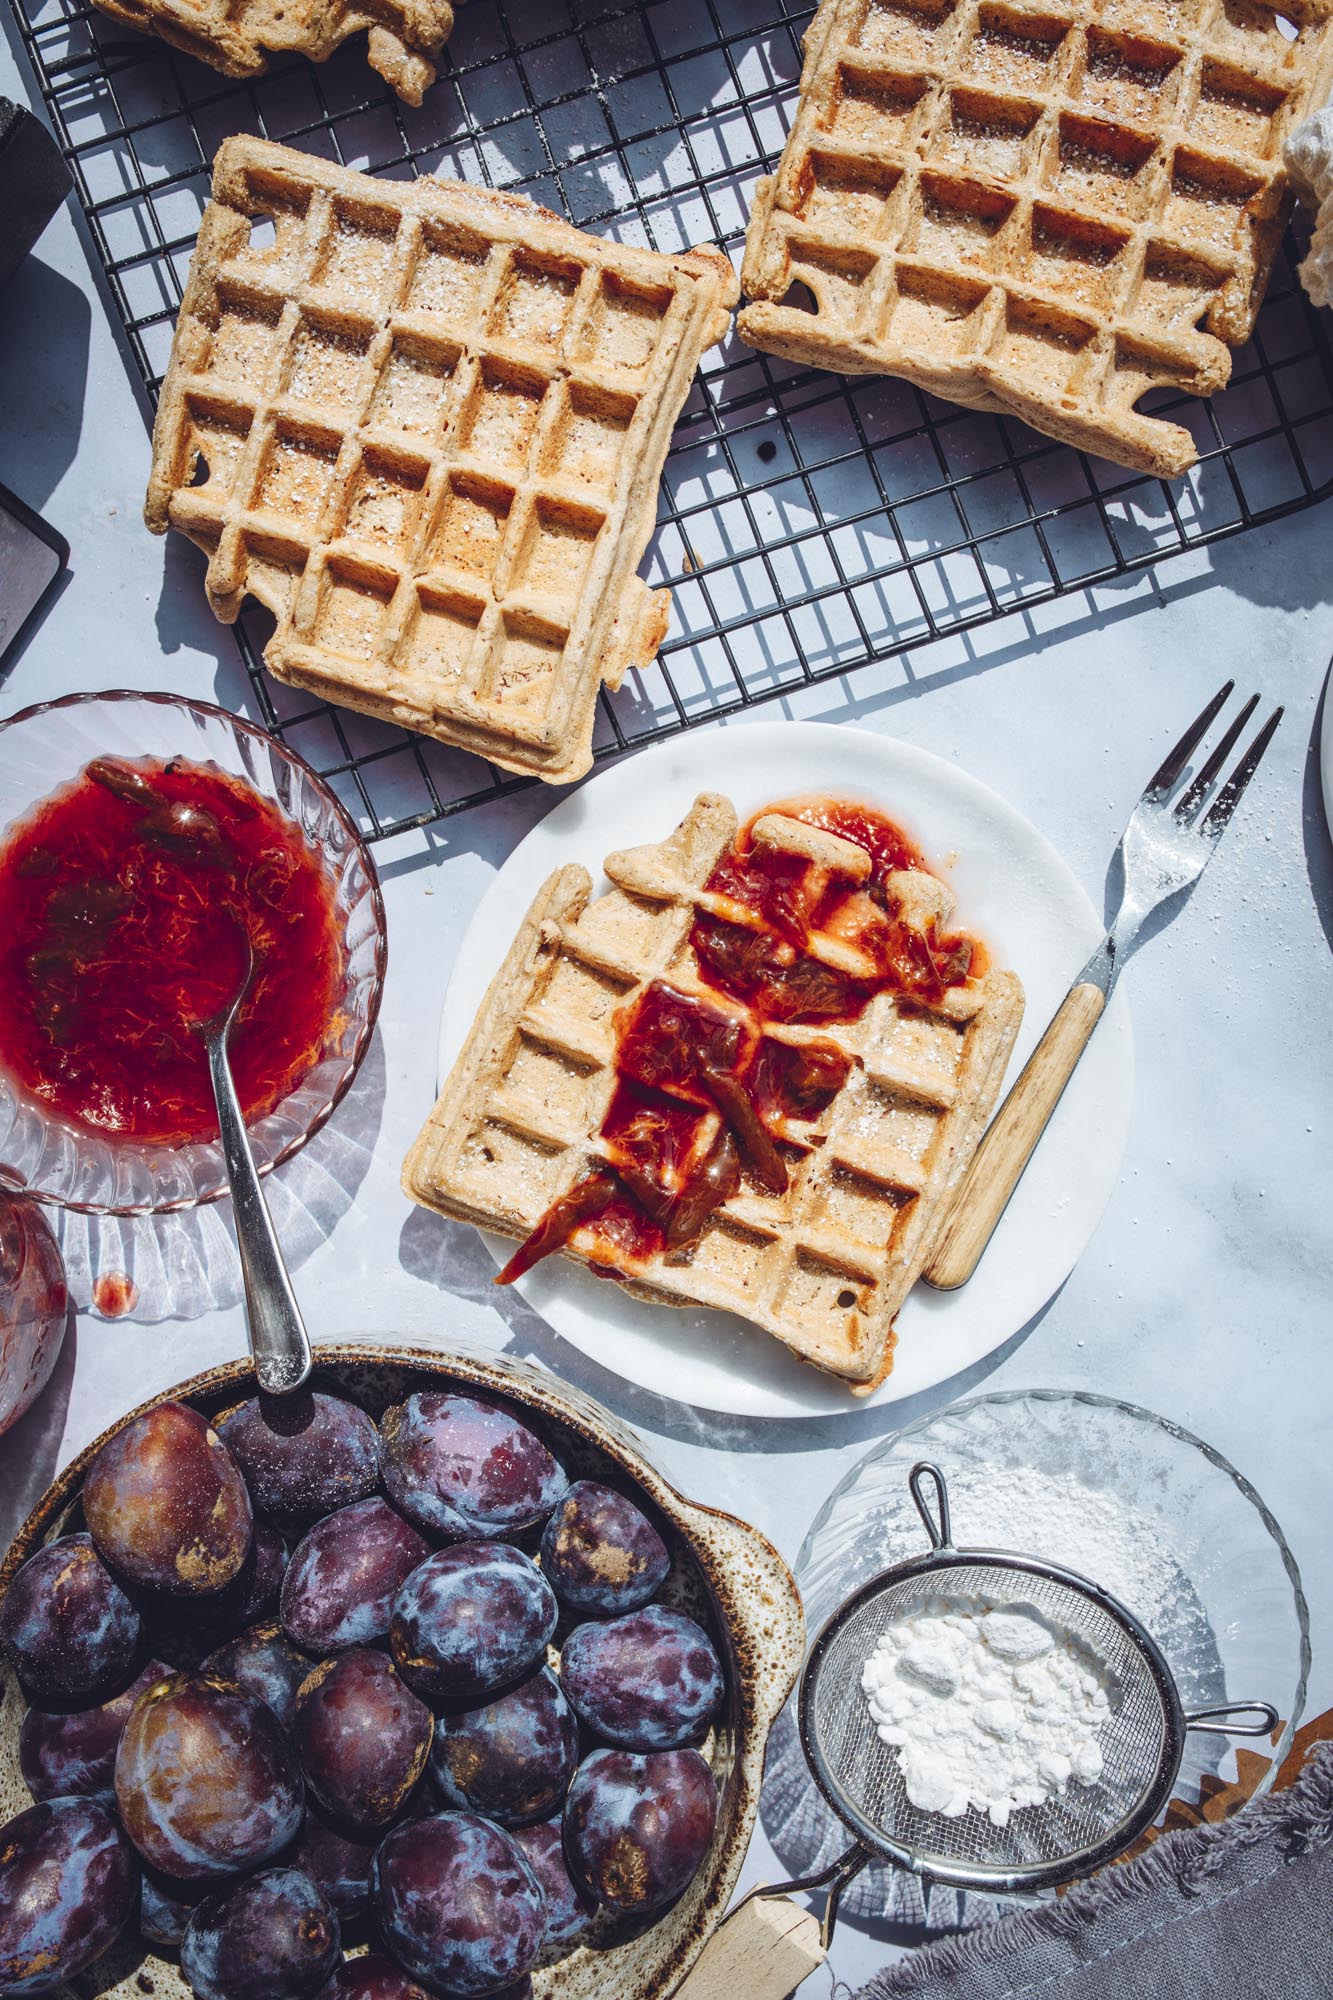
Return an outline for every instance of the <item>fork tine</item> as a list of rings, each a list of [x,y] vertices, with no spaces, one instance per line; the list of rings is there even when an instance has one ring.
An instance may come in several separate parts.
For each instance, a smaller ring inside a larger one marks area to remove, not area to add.
[[[1266,751],[1285,712],[1280,705],[1264,724],[1240,762],[1222,787],[1209,810],[1202,820],[1200,830],[1203,835],[1215,839],[1223,832]]]
[[[1203,802],[1258,704],[1260,698],[1257,692],[1248,701],[1231,724],[1214,751],[1198,773],[1174,808],[1174,817],[1187,825]]]
[[[1159,800],[1167,795],[1177,782],[1189,758],[1234,690],[1234,681],[1228,680],[1176,743],[1151,779],[1142,796],[1144,801]]]

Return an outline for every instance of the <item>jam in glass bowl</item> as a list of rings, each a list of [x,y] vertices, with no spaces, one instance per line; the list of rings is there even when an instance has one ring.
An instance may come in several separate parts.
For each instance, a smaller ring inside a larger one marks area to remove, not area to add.
[[[260,1173],[291,1157],[324,1123],[349,1088],[375,1028],[386,962],[385,915],[374,867],[347,810],[306,763],[259,729],[213,706],[164,695],[117,692],[66,697],[0,721],[0,1165],[38,1199],[89,1213],[126,1214],[177,1210],[216,1200],[228,1189],[199,1022],[226,1005],[252,965],[229,1047]]]

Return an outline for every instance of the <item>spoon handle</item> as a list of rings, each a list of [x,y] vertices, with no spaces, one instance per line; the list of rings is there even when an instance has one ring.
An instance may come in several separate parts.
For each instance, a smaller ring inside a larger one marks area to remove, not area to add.
[[[226,1053],[226,1029],[207,1035],[208,1058],[219,1120],[222,1147],[227,1166],[246,1301],[251,1347],[260,1390],[279,1397],[299,1389],[311,1374],[311,1345],[290,1281],[259,1178]]]

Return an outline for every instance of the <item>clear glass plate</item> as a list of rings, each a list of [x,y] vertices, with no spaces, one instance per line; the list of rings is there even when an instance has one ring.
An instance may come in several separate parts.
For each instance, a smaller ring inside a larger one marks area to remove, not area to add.
[[[1140,1616],[1164,1651],[1186,1709],[1226,1700],[1266,1699],[1276,1705],[1283,1724],[1274,1743],[1230,1745],[1224,1738],[1190,1734],[1165,1821],[1196,1818],[1202,1796],[1213,1818],[1234,1811],[1269,1789],[1303,1712],[1311,1654],[1308,1611],[1295,1560],[1276,1521],[1250,1483],[1207,1443],[1147,1410],[1084,1392],[1034,1390],[995,1393],[960,1402],[889,1437],[867,1454],[838,1485],[813,1521],[795,1565],[812,1638],[851,1592],[897,1560],[927,1551],[926,1537],[908,1490],[908,1471],[921,1458],[939,1464],[951,1489],[953,1539],[958,1546],[1002,1547],[1052,1560],[1094,1578]],[[761,1816],[774,1850],[793,1876],[826,1866],[851,1838],[825,1805],[805,1767],[790,1703],[772,1736]],[[887,1865],[872,1865],[856,1878],[842,1901],[845,1914],[943,1930],[961,1928],[995,1915],[993,1899],[936,1888]],[[1105,1508],[1135,1532],[1116,1535],[1098,1564],[1097,1514]],[[1073,1478],[1093,1495],[1082,1512],[1050,1501]]]

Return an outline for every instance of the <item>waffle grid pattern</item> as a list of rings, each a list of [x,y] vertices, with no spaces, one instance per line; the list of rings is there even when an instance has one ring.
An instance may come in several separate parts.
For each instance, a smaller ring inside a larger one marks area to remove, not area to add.
[[[435,63],[453,25],[454,10],[449,0],[378,0],[359,5],[353,0],[96,0],[102,11],[118,25],[155,36],[231,77],[246,77],[266,71],[271,54],[295,51],[315,61],[324,61],[351,35],[367,32],[367,60],[405,102],[417,107],[436,74]]]
[[[444,182],[380,183],[257,141],[233,139],[220,150],[158,416],[147,515],[155,531],[176,526],[209,552],[207,587],[215,611],[230,622],[251,590],[279,620],[265,660],[280,679],[478,752],[500,765],[565,782],[588,768],[597,690],[652,658],[664,633],[670,600],[634,575],[655,515],[658,473],[702,348],[723,330],[736,287],[729,263],[706,250],[670,258],[594,240],[526,201]]]
[[[1135,409],[1150,390],[1211,395],[1231,374],[1228,347],[1249,338],[1290,202],[1280,148],[1294,123],[1326,95],[1333,72],[1333,4],[1307,0],[1290,40],[1259,0],[906,0],[825,0],[809,32],[800,106],[776,176],[760,186],[747,246],[742,337],[789,358],[848,370],[901,372],[937,394],[1024,417],[1036,427],[1135,469],[1177,476],[1198,456],[1191,432]]]
[[[832,1043],[853,1059],[847,1081],[815,1125],[786,1125],[790,1187],[778,1196],[745,1185],[723,1205],[694,1244],[652,1259],[627,1289],[660,1302],[731,1310],[783,1341],[799,1358],[859,1385],[873,1386],[891,1366],[894,1317],[927,1259],[931,1239],[995,1100],[1022,1011],[1021,986],[1011,973],[990,973],[973,987],[951,991],[938,1011],[901,1012],[881,994],[855,1023],[765,1027],[773,1041]],[[728,801],[703,794],[669,841],[607,858],[613,889],[591,902],[586,870],[561,869],[542,889],[481,1009],[469,1039],[404,1167],[404,1184],[411,1197],[453,1217],[523,1239],[548,1207],[603,1156],[596,1137],[615,1085],[616,1016],[655,978],[718,1005],[718,995],[702,981],[688,938],[696,911],[716,905],[703,885],[736,835],[736,817]]]
[[[935,674],[1004,669],[1009,643],[1028,644],[1032,630],[1069,633],[1153,589],[1190,590],[1210,546],[1303,509],[1333,489],[1333,322],[1310,306],[1291,274],[1301,245],[1287,238],[1249,345],[1236,355],[1229,386],[1206,401],[1163,391],[1150,404],[1194,433],[1200,463],[1178,484],[1121,471],[1001,417],[938,401],[903,380],[803,369],[737,344],[705,362],[667,458],[648,580],[673,590],[673,625],[653,668],[600,695],[593,754],[605,759],[784,695],[803,712],[854,713],[865,699],[892,702]],[[146,407],[158,396],[218,142],[233,132],[257,133],[370,172],[404,178],[441,167],[476,184],[522,189],[585,227],[672,252],[690,241],[722,242],[738,256],[757,176],[772,169],[796,112],[805,0],[537,0],[462,9],[420,114],[379,83],[353,41],[320,66],[276,55],[266,76],[227,80],[161,42],[117,28],[87,0],[10,0],[34,82],[71,166],[88,232]],[[249,682],[248,712],[314,766],[375,841],[498,801],[537,781],[279,683],[262,666],[269,617],[250,605],[232,630]],[[1003,620],[980,661],[968,633]],[[34,394],[56,392],[33,354]]]

